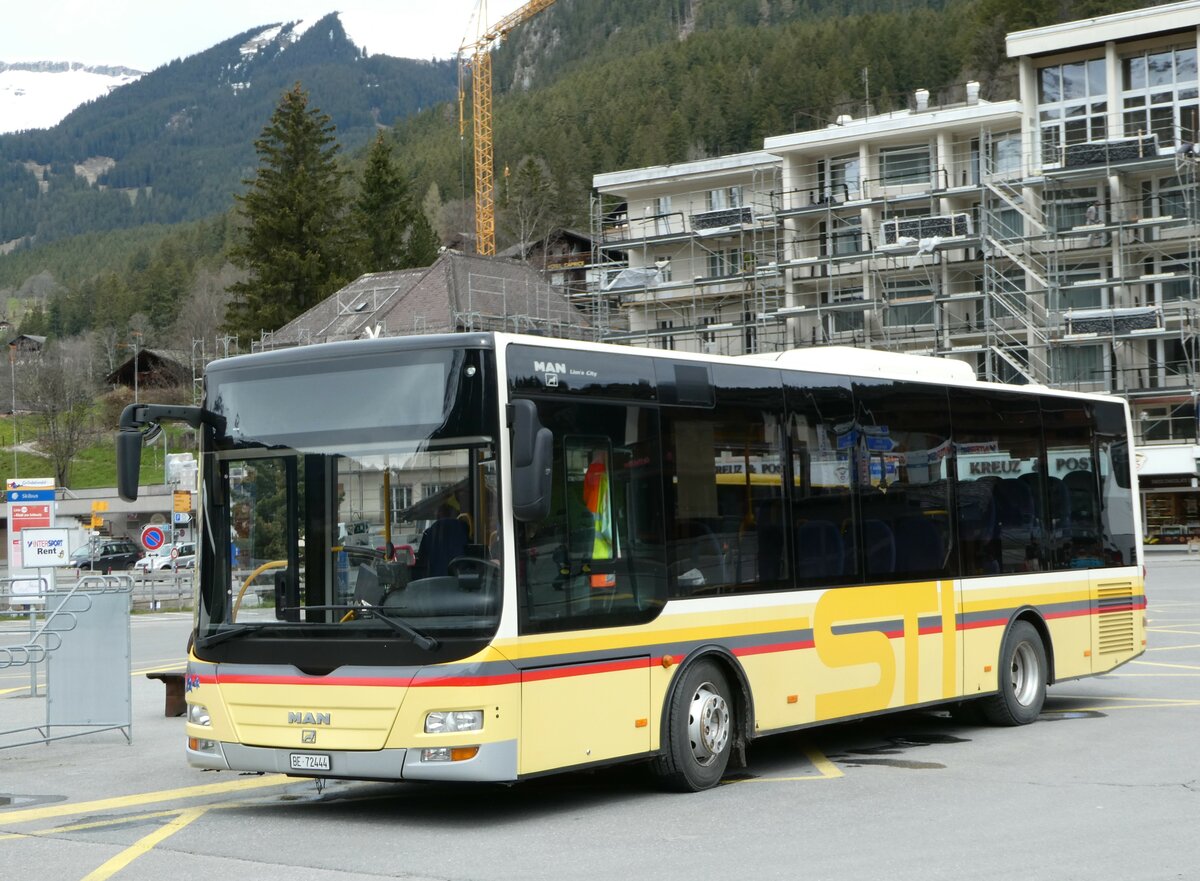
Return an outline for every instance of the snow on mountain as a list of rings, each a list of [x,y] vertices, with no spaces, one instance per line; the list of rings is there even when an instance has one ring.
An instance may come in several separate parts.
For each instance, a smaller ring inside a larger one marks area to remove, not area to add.
[[[53,127],[79,105],[107,94],[113,89],[138,79],[142,72],[120,67],[91,67],[69,62],[42,62],[6,64],[0,60],[0,133]]]

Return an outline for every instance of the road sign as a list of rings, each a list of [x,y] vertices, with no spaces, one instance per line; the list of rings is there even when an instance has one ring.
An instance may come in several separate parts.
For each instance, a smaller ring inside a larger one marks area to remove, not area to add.
[[[192,506],[191,501],[191,493],[188,491],[175,491],[173,494],[173,511],[177,513],[182,513],[189,512]]]
[[[23,490],[15,489],[7,491],[7,500],[11,503],[19,503],[45,501],[54,501],[55,497],[55,489],[43,489]]]
[[[143,547],[150,551],[153,551],[163,547],[166,541],[166,535],[163,529],[156,525],[148,525],[141,530],[140,539]]]
[[[173,512],[173,523],[177,525],[181,525],[189,523],[191,519],[191,514],[186,512]]]

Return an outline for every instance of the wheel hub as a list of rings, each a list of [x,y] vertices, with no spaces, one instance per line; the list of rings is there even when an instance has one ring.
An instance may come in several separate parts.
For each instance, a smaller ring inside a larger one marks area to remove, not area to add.
[[[730,738],[730,711],[727,703],[711,682],[705,682],[698,686],[693,696],[689,710],[688,734],[693,755],[698,764],[705,766],[711,765],[724,750]]]

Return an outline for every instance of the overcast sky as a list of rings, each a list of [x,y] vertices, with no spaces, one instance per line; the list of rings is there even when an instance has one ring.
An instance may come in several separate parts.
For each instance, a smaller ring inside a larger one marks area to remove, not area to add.
[[[369,52],[413,58],[452,57],[467,35],[475,37],[474,14],[481,0],[246,0],[4,0],[0,20],[0,61],[73,61],[93,65],[121,65],[148,72],[176,58],[193,55],[239,33],[259,25],[296,20],[313,20],[338,10],[351,38]],[[522,5],[523,0],[483,0],[489,24]]]

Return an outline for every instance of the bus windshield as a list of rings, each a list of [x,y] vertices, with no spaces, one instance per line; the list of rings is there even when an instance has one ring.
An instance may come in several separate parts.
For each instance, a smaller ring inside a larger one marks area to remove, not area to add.
[[[341,640],[354,644],[345,661],[368,661],[371,642],[408,645],[409,662],[425,662],[421,652],[466,652],[495,633],[502,604],[496,481],[497,410],[486,380],[491,374],[489,352],[435,349],[318,362],[280,361],[250,369],[213,371],[209,378],[210,408],[225,418],[226,429],[204,452],[203,533],[196,651],[246,657],[246,643],[292,641],[295,664],[314,666],[308,655]]]

